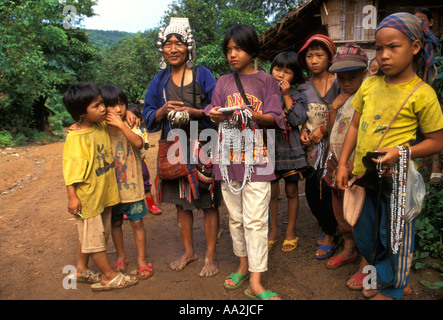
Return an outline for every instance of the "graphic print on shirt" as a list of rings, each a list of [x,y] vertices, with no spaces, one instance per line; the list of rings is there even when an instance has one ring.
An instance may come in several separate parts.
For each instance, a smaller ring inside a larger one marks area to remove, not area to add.
[[[108,150],[104,150],[104,146],[102,143],[101,145],[97,145],[97,150],[99,155],[96,157],[98,161],[99,165],[100,166],[96,169],[96,173],[97,177],[103,175],[114,167],[114,162],[110,163],[109,163],[105,160],[110,157]]]
[[[126,150],[121,140],[117,145],[114,152],[115,156],[114,157],[114,164],[117,181],[120,190],[124,189],[129,190],[133,190],[136,188],[136,184],[133,182],[131,182],[135,176],[135,169],[134,165],[130,165],[130,161],[135,161],[131,151],[131,148],[127,147]],[[132,172],[130,174],[128,171],[128,167],[132,168]]]
[[[260,114],[264,113],[263,112],[262,107],[262,101],[256,97],[246,92],[246,96],[251,104],[247,104],[243,99],[241,93],[238,92],[227,96],[225,107],[231,107],[242,106],[246,105],[251,106],[252,110]],[[267,153],[267,149],[263,138],[263,134],[266,134],[261,130],[256,130],[255,133],[256,137],[255,139],[256,143],[253,148],[253,157],[254,163],[261,164],[268,163],[269,161]],[[245,152],[231,152],[230,159],[231,163],[236,163],[245,162]],[[217,161],[220,161],[220,156],[218,153]]]

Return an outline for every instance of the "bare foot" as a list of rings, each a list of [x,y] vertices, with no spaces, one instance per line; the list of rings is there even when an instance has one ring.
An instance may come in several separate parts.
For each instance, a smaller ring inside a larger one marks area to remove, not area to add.
[[[188,264],[196,260],[197,260],[197,256],[194,254],[191,256],[190,257],[186,255],[186,252],[181,258],[175,261],[170,263],[170,267],[172,270],[179,271],[183,270],[186,266]]]
[[[215,275],[219,273],[219,270],[217,265],[215,261],[214,260],[210,260],[207,258],[205,258],[205,263],[199,275],[201,277],[210,277]]]

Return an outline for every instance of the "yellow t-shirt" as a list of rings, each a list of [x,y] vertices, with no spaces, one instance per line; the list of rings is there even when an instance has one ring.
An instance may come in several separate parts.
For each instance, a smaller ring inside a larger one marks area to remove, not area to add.
[[[367,170],[361,161],[367,152],[374,151],[381,138],[403,102],[421,80],[417,75],[409,82],[398,84],[386,84],[384,76],[372,76],[364,81],[351,103],[352,107],[361,114],[355,153],[354,169],[353,174],[359,176]],[[387,132],[378,149],[403,145],[408,146],[415,141],[417,129],[419,125],[424,133],[434,132],[443,129],[443,114],[436,93],[429,85],[425,83],[413,93]]]
[[[70,185],[74,185],[76,189],[76,194],[82,205],[82,215],[85,219],[94,217],[102,213],[105,208],[119,203],[120,199],[114,169],[114,158],[112,153],[110,140],[106,123],[98,123],[91,128],[84,130],[69,132],[64,146],[63,157],[63,173],[66,186]]]

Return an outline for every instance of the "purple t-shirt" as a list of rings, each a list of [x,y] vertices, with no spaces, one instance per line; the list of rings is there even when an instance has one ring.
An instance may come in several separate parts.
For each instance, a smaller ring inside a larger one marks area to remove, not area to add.
[[[273,76],[260,70],[258,73],[247,75],[240,75],[241,82],[247,97],[255,112],[262,114],[270,114],[275,118],[276,128],[285,129],[281,106],[280,93],[277,84]],[[218,106],[225,107],[240,106],[248,104],[243,101],[241,94],[236,84],[234,74],[229,74],[220,77],[215,87],[210,105],[205,108],[204,112],[208,117],[212,108]],[[274,143],[272,131],[265,128],[259,128],[265,137],[266,142],[266,146],[254,148],[254,159],[258,160],[259,164],[255,165],[250,181],[254,182],[263,181],[271,181],[275,179],[273,158],[274,159],[273,153]],[[245,168],[244,163],[237,160],[228,167],[228,175],[230,180],[243,181]],[[214,174],[216,180],[222,180],[219,165],[218,150],[215,150]]]

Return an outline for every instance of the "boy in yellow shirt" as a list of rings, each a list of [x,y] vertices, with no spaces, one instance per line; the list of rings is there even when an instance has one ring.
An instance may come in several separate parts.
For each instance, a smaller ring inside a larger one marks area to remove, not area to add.
[[[106,253],[106,242],[110,232],[111,222],[111,212],[110,207],[120,202],[119,194],[115,177],[113,157],[106,122],[105,124],[106,111],[99,88],[93,84],[83,82],[70,87],[64,96],[63,101],[68,111],[76,121],[80,120],[78,131],[72,131],[68,133],[63,153],[63,171],[68,197],[68,212],[76,217],[79,236],[77,251],[77,269],[76,276],[78,282],[93,283],[91,287],[92,291],[100,291],[124,288],[137,284],[137,279],[114,271]],[[87,268],[89,256],[100,271],[101,275],[96,274]]]

